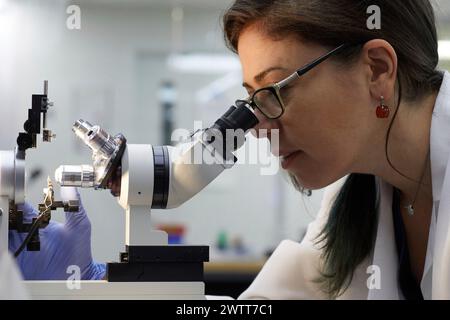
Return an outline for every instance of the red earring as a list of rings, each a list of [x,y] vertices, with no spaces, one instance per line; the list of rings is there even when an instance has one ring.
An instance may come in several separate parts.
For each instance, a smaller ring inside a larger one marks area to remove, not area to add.
[[[388,118],[390,113],[390,109],[389,107],[385,105],[384,98],[385,97],[381,96],[381,104],[377,107],[376,112],[377,117],[381,119],[386,118]]]

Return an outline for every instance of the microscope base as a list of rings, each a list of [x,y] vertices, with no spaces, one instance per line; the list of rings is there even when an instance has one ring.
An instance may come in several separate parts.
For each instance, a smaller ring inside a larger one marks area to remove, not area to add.
[[[78,283],[71,281],[23,281],[25,286],[32,300],[205,300],[205,286],[203,282],[121,282],[93,281],[79,281],[79,289],[70,289],[70,287],[75,287]]]
[[[166,245],[160,246],[126,246],[126,251],[120,254],[120,262],[107,263],[106,279],[110,282],[202,282],[204,278],[204,262],[209,261],[209,246]]]

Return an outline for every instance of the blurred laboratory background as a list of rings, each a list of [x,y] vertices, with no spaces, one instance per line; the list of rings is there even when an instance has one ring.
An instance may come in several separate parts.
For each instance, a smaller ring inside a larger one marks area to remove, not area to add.
[[[63,0],[0,0],[0,150],[11,150],[31,106],[31,93],[42,93],[44,80],[49,80],[49,97],[55,103],[48,115],[48,126],[56,135],[56,140],[49,144],[39,143],[38,149],[29,151],[27,161],[27,200],[35,205],[42,200],[42,191],[47,179],[59,165],[90,163],[91,151],[75,138],[71,130],[74,121],[81,118],[101,125],[110,133],[123,133],[131,143],[156,144],[169,144],[172,131],[179,128],[193,130],[195,121],[208,125],[224,112],[236,99],[245,97],[239,61],[224,45],[220,17],[231,2],[227,0],[80,0],[75,2]],[[261,176],[261,164],[240,164],[221,176],[196,197],[177,210],[152,211],[154,226],[171,231],[173,243],[211,246],[211,262],[206,268],[207,294],[233,294],[242,291],[257,273],[265,258],[283,238],[300,241],[308,224],[317,215],[323,191],[317,191],[309,198],[296,192],[283,174]],[[117,261],[124,248],[125,226],[124,212],[108,191],[82,190],[82,198],[92,223],[92,239],[93,255],[97,261]],[[450,67],[450,0],[435,1],[439,27],[441,64],[444,69]],[[80,9],[80,28],[69,29],[66,22],[73,12],[67,9],[76,4]],[[64,221],[62,212],[53,214],[54,219]]]

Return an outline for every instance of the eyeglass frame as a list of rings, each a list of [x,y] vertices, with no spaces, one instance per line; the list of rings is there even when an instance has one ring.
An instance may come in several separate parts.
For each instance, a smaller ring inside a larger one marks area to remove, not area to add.
[[[300,77],[326,60],[330,57],[334,55],[339,53],[351,46],[348,44],[343,44],[326,53],[318,58],[298,69],[292,74],[284,79],[272,85],[261,88],[256,90],[251,96],[244,100],[237,100],[239,101],[244,102],[250,105],[253,109],[257,109],[267,118],[271,120],[276,120],[282,117],[285,111],[286,107],[282,99],[280,91],[283,87],[285,87]],[[275,117],[271,117],[267,116],[265,112],[254,102],[255,95],[262,91],[267,91],[267,90],[271,91],[276,98],[281,108],[281,112],[279,116]]]

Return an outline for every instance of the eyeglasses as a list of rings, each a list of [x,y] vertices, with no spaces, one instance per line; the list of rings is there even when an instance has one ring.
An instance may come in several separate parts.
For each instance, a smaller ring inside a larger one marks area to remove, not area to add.
[[[347,44],[343,44],[304,66],[286,78],[270,86],[264,87],[257,90],[248,98],[244,100],[238,100],[238,102],[244,102],[249,104],[252,108],[256,108],[265,116],[270,119],[279,119],[284,113],[285,109],[285,105],[281,96],[280,90],[288,85],[333,55],[339,53],[350,46]]]

